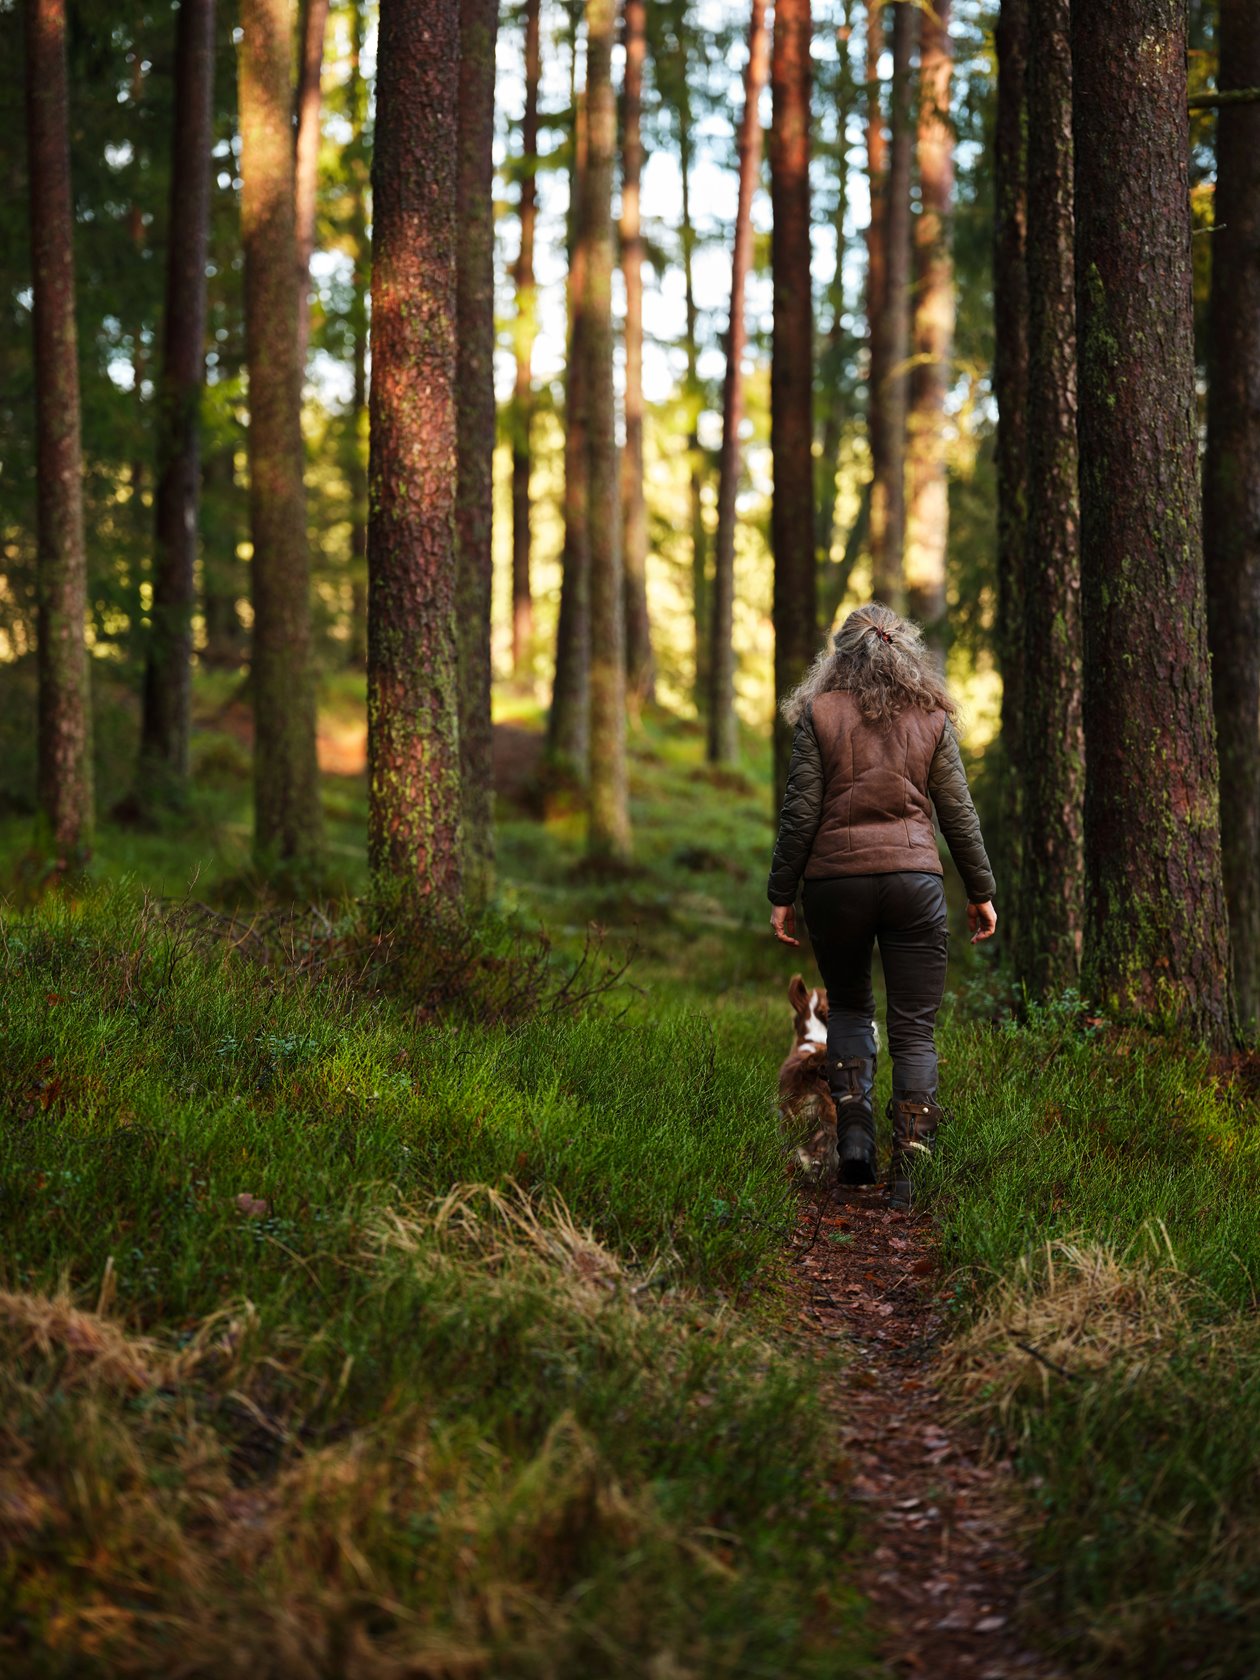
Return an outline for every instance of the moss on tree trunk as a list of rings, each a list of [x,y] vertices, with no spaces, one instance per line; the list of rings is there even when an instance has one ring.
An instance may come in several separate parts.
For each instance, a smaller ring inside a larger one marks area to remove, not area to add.
[[[774,22],[771,73],[773,108],[770,153],[773,212],[772,262],[774,286],[771,385],[771,437],[774,477],[772,516],[774,660],[776,706],[800,681],[817,649],[817,590],[814,551],[812,417],[813,320],[810,262],[810,0],[778,0]],[[785,785],[792,733],[776,710],[774,748],[776,810]]]
[[[70,173],[65,0],[28,0],[26,19],[27,119],[33,301],[36,424],[38,719],[38,802],[47,840],[63,868],[83,859],[91,841],[93,818],[89,669],[84,636],[87,599],[73,241],[74,216]]]
[[[1191,282],[1185,0],[1073,0],[1072,21],[1076,171],[1078,333],[1086,747],[1085,845],[1088,879],[1084,982],[1095,1002],[1109,1013],[1160,1020],[1220,1045],[1231,1032],[1226,911],[1221,872],[1217,772],[1212,716],[1200,513]]]
[[[459,661],[460,742],[465,897],[472,908],[482,907],[492,893],[494,861],[490,621],[491,617],[493,460],[496,434],[496,410],[493,380],[494,298],[493,156],[495,60],[499,0],[461,0],[461,52],[459,78],[460,155],[458,179],[457,344],[458,484],[456,518],[458,557],[456,614]]]
[[[1218,168],[1213,236],[1207,453],[1205,467],[1205,543],[1214,704],[1222,787],[1222,846],[1239,1014],[1244,1025],[1254,1029],[1260,1012],[1260,569],[1260,104],[1222,108],[1218,120]],[[1260,18],[1252,0],[1221,0],[1219,85],[1224,89],[1260,86]]]
[[[318,859],[323,841],[316,750],[315,693],[311,639],[309,561],[305,503],[298,323],[301,294],[297,262],[291,76],[294,22],[290,0],[242,0],[239,63],[243,239],[249,403],[250,522],[253,541],[252,582],[254,613],[251,672],[255,722],[255,845],[261,861],[308,864]]]
[[[1024,740],[1035,747],[1023,764],[1023,845],[1016,954],[1020,976],[1033,997],[1059,991],[1077,981],[1082,937],[1084,878],[1082,807],[1085,785],[1082,685],[1072,150],[1072,87],[1068,0],[1046,0],[1030,37],[1028,67],[1028,267],[1029,325],[1027,531],[1024,547]]]
[[[440,928],[458,917],[463,900],[456,626],[457,343],[457,203],[460,31],[460,0],[432,0],[421,9],[404,0],[383,0],[380,15],[373,184],[372,364],[369,473],[369,859],[377,901],[398,909],[414,932]]]

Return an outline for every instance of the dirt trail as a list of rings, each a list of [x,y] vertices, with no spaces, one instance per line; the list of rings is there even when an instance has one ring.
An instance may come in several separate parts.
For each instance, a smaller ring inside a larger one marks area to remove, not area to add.
[[[830,1192],[822,1207],[809,1196],[803,1202],[800,1318],[808,1333],[845,1342],[853,1357],[837,1399],[837,1423],[853,1469],[849,1495],[865,1505],[872,1527],[873,1546],[857,1563],[856,1584],[874,1605],[884,1632],[882,1654],[896,1673],[942,1680],[1060,1680],[1065,1671],[1022,1645],[1016,1626],[1017,1600],[1030,1575],[1018,1539],[1019,1507],[1010,1469],[983,1462],[979,1436],[953,1416],[934,1384],[935,1353],[946,1329],[941,1297],[943,1282],[932,1248],[930,1221],[923,1215],[893,1213],[883,1186]]]

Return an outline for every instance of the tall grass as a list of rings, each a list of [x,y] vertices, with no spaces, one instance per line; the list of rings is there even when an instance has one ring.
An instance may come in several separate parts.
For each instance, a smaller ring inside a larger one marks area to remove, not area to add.
[[[776,1254],[793,1212],[763,1072],[720,1047],[703,1019],[683,1011],[648,1028],[600,1016],[524,1020],[512,1028],[417,1024],[404,999],[284,975],[199,949],[131,894],[8,920],[0,937],[0,1036],[5,1046],[0,1161],[5,1236],[0,1281],[0,1514],[10,1560],[0,1577],[0,1667],[30,1674],[798,1675],[871,1672],[854,1599],[834,1578],[851,1523],[829,1490],[842,1473],[821,1412],[818,1369],[745,1329],[728,1306]]]
[[[1028,1477],[1038,1515],[1036,1550],[1045,1572],[1038,1630],[1084,1673],[1239,1677],[1260,1672],[1260,1459],[1260,1343],[1254,1282],[1260,1277],[1260,1110],[1236,1071],[1151,1036],[1093,1026],[1072,997],[1018,1029],[958,1025],[944,1039],[957,1121],[947,1132],[934,1188],[943,1252],[953,1266],[960,1330],[947,1357],[956,1390],[988,1423]]]

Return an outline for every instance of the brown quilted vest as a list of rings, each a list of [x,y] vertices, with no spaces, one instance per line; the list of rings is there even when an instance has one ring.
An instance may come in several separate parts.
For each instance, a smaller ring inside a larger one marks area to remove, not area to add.
[[[931,764],[946,725],[946,713],[909,707],[886,727],[866,721],[850,693],[833,690],[813,700],[812,717],[823,769],[824,787],[821,819],[804,873],[806,878],[913,871],[942,874],[928,785]]]

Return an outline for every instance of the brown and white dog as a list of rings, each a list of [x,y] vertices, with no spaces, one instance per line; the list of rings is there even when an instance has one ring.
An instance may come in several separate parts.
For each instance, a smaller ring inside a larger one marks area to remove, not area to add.
[[[798,1170],[811,1182],[825,1184],[834,1181],[838,1166],[837,1114],[830,1090],[827,1067],[828,998],[824,988],[807,988],[799,972],[789,983],[788,996],[794,1012],[794,1042],[779,1071],[779,1118],[792,1141]],[[871,1022],[877,1047],[879,1041],[877,1025]]]
[[[834,1179],[838,1165],[837,1120],[827,1074],[827,997],[824,988],[808,989],[800,973],[791,978],[788,995],[794,1011],[794,1043],[779,1070],[779,1116],[794,1145],[795,1160],[802,1175],[814,1183],[829,1183]]]

